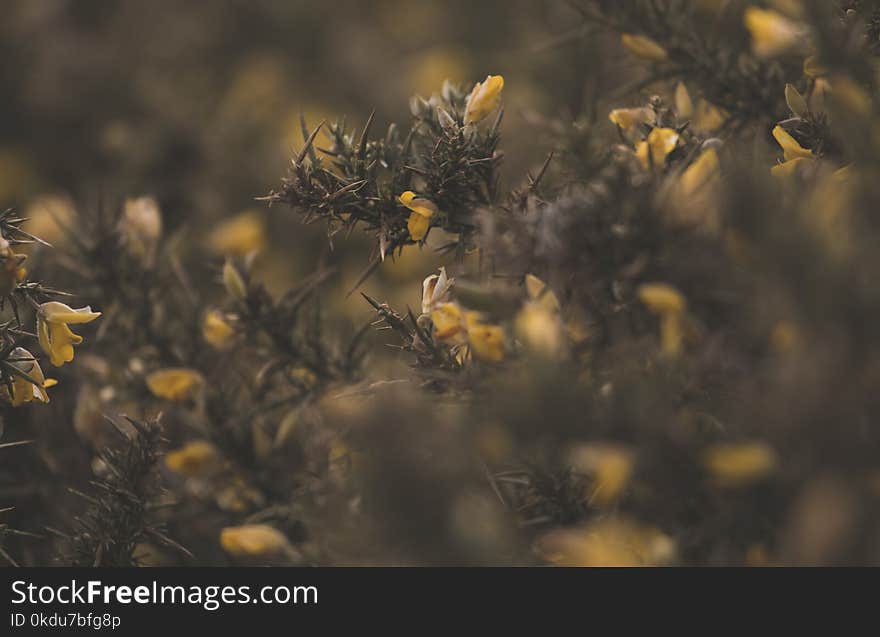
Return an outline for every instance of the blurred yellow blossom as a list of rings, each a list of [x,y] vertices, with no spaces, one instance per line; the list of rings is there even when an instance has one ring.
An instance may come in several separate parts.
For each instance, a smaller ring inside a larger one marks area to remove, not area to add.
[[[679,139],[679,135],[674,129],[668,128],[653,128],[649,134],[646,140],[639,143],[636,148],[636,154],[643,167],[647,170],[653,166],[656,167],[662,166],[667,156],[675,150]]]
[[[286,536],[272,526],[264,524],[252,524],[221,529],[220,544],[226,552],[234,556],[265,557],[282,554],[290,550],[290,545]]]
[[[624,47],[635,56],[648,61],[659,62],[665,61],[668,57],[667,51],[652,39],[645,36],[625,33],[621,37],[621,41]]]
[[[211,475],[222,467],[222,458],[216,447],[211,443],[205,440],[197,440],[187,443],[181,448],[168,452],[165,458],[165,464],[169,469],[186,477],[203,477]]]
[[[623,517],[611,517],[600,519],[579,527],[554,529],[538,538],[535,547],[536,553],[545,560],[559,566],[580,567],[604,567],[652,566],[668,564],[675,558],[676,549],[674,541],[657,528],[640,524]]]
[[[744,12],[744,23],[751,35],[752,41],[752,50],[758,58],[771,58],[785,53],[801,41],[804,36],[804,30],[802,26],[777,11],[750,6]]]
[[[162,218],[158,203],[151,197],[141,197],[136,199],[128,199],[125,203],[122,217],[120,221],[120,229],[127,248],[132,255],[143,261],[145,265],[150,266],[154,263],[156,248],[162,232]]]
[[[694,104],[684,82],[679,82],[676,86],[674,96],[674,101],[677,114],[679,118],[687,119],[691,118],[694,112]]]
[[[482,316],[477,312],[467,312],[465,316],[468,342],[471,351],[478,359],[491,362],[501,362],[505,357],[506,352],[504,331],[501,326],[487,323],[482,320]]]
[[[489,75],[484,81],[476,83],[467,100],[464,117],[464,124],[478,123],[490,114],[499,106],[504,85],[504,78],[500,75],[495,76]]]
[[[151,373],[146,378],[147,387],[157,397],[173,401],[184,401],[192,397],[204,384],[204,378],[199,372],[186,368],[164,368]]]
[[[600,507],[606,507],[617,501],[629,482],[634,468],[634,453],[626,447],[615,443],[589,443],[575,446],[568,454],[568,461],[575,470],[593,478],[589,495],[590,503]]]
[[[777,462],[777,457],[773,449],[763,442],[744,442],[736,443],[718,444],[707,449],[704,454],[704,464],[711,475],[720,485],[733,487],[748,485],[763,478],[776,468]]]
[[[261,251],[265,248],[267,241],[264,216],[258,210],[247,210],[218,224],[208,235],[207,242],[209,249],[217,255],[227,255],[242,256]]]
[[[613,109],[609,114],[609,120],[620,128],[625,131],[629,131],[642,124],[653,124],[656,120],[656,115],[653,109],[646,107],[640,107],[636,108],[623,108]]]
[[[462,309],[457,303],[451,302],[446,302],[439,305],[432,310],[431,315],[431,320],[433,324],[433,334],[434,338],[441,341],[460,340],[464,330],[464,315]]]
[[[83,338],[73,332],[67,325],[72,324],[79,324],[91,322],[101,316],[101,312],[92,312],[90,306],[74,309],[60,302],[52,301],[41,304],[37,311],[37,334],[40,345],[54,366],[61,366],[65,363],[74,360],[74,345],[82,342]]]
[[[670,357],[676,357],[681,353],[683,334],[683,320],[686,304],[684,297],[678,290],[671,286],[663,283],[648,283],[639,285],[638,292],[639,299],[654,313],[659,315],[661,324],[661,344],[664,354]]]
[[[415,241],[420,241],[424,239],[430,226],[430,219],[438,212],[436,204],[429,200],[421,197],[417,197],[413,191],[406,191],[399,196],[399,201],[411,211],[407,224],[407,227],[411,238]]]
[[[202,326],[202,331],[204,339],[213,347],[219,350],[227,349],[232,343],[233,336],[235,335],[235,329],[227,320],[223,313],[215,308],[207,312],[204,316]]]

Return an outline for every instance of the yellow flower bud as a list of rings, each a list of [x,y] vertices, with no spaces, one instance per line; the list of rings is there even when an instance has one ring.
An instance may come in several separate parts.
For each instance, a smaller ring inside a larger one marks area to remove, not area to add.
[[[460,307],[457,303],[447,302],[439,305],[433,309],[430,316],[433,324],[433,335],[436,340],[443,341],[458,340],[462,335],[464,328],[463,314]]]
[[[482,322],[479,313],[469,311],[466,315],[466,322],[468,345],[476,358],[491,362],[501,362],[505,357],[506,351],[504,330],[499,326]]]
[[[676,87],[674,97],[676,112],[679,118],[686,119],[691,118],[694,112],[694,105],[689,93],[684,83],[679,82]]]
[[[45,403],[50,402],[46,389],[57,384],[54,379],[45,379],[42,369],[31,352],[21,347],[16,347],[9,353],[8,363],[28,377],[28,378],[13,373],[9,373],[12,389],[12,396],[9,395],[9,386],[4,383],[0,391],[0,395],[15,407],[20,406],[27,402],[36,401]]]
[[[467,100],[464,118],[464,124],[478,123],[496,109],[500,103],[504,82],[503,77],[499,75],[495,76],[490,75],[482,82],[476,83]]]
[[[640,107],[638,108],[632,108],[614,109],[609,114],[609,120],[623,130],[628,131],[633,129],[637,126],[643,124],[653,124],[656,119],[656,115],[653,109],[646,107]]]
[[[789,161],[796,158],[814,158],[812,151],[804,148],[781,126],[777,125],[773,129],[772,133],[777,142],[783,150],[785,160]]]

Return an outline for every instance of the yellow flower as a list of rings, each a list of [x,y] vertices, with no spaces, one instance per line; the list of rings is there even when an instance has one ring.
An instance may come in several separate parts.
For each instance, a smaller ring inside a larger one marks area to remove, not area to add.
[[[743,486],[756,482],[769,474],[777,466],[777,457],[774,451],[767,445],[761,442],[743,443],[719,444],[706,450],[703,458],[704,464],[713,477],[723,486]]]
[[[12,395],[10,400],[9,391],[9,386],[4,384],[2,391],[3,397],[16,407],[35,400],[39,402],[48,403],[49,399],[46,389],[56,384],[54,379],[45,379],[42,369],[31,352],[21,347],[16,347],[11,352],[8,361],[14,367],[30,378],[33,382],[17,374],[9,374],[12,387]]]
[[[146,382],[149,390],[157,397],[173,401],[184,401],[189,398],[204,385],[204,379],[200,373],[194,370],[186,368],[164,368],[147,375]]]
[[[694,112],[694,105],[689,93],[684,83],[679,82],[676,87],[674,97],[676,112],[679,118],[687,119],[691,118]]]
[[[23,264],[27,257],[22,254],[16,254],[12,249],[8,241],[4,238],[0,237],[0,296],[7,296],[15,290],[17,284],[23,281],[26,277],[27,271]]]
[[[218,470],[223,462],[216,447],[208,441],[198,440],[185,444],[182,448],[169,452],[165,458],[165,464],[172,471],[188,477],[200,477],[210,475]]]
[[[679,135],[674,129],[668,128],[654,128],[649,134],[646,140],[639,143],[636,149],[636,154],[642,165],[646,170],[653,166],[662,166],[667,156],[675,150],[679,139]]]
[[[489,75],[485,81],[476,83],[467,100],[464,118],[464,124],[476,123],[482,120],[499,106],[504,85],[504,78],[499,75],[495,76]]]
[[[57,367],[73,360],[74,356],[74,345],[82,342],[83,338],[70,330],[68,324],[78,324],[91,322],[101,316],[101,312],[92,312],[90,307],[74,309],[60,302],[53,301],[41,304],[37,311],[37,333],[39,342],[43,350],[50,358],[51,363]]]
[[[781,126],[777,124],[772,131],[773,136],[783,150],[785,162],[797,158],[814,158],[812,151],[804,148]]]
[[[594,477],[589,496],[590,503],[602,507],[607,507],[616,501],[622,493],[629,482],[634,467],[634,455],[632,451],[620,445],[609,443],[594,443],[576,446],[569,454],[569,462],[576,471]]]
[[[623,130],[628,131],[641,124],[654,124],[656,119],[656,115],[653,109],[646,107],[640,107],[638,108],[621,108],[612,110],[609,114],[609,120]]]
[[[604,517],[579,527],[559,528],[544,534],[536,542],[535,549],[541,558],[558,566],[583,567],[611,567],[663,565],[673,560],[676,550],[674,540],[654,527],[644,526],[625,518]]]
[[[662,283],[647,283],[638,287],[638,298],[654,313],[660,316],[661,328],[661,344],[663,353],[672,358],[676,357],[681,353],[683,334],[683,319],[686,306],[686,302],[683,295],[673,287]]]
[[[425,198],[418,197],[411,191],[406,191],[399,196],[399,201],[411,211],[408,221],[407,226],[411,238],[415,241],[421,241],[426,235],[430,225],[430,220],[438,211],[436,204]]]
[[[665,61],[668,57],[666,50],[653,40],[645,36],[630,34],[622,34],[621,41],[624,47],[637,57],[648,61],[659,62]]]
[[[760,58],[772,58],[784,53],[796,45],[804,36],[804,30],[800,25],[774,10],[767,10],[756,7],[748,7],[744,13],[744,23],[751,35],[753,53]]]
[[[433,335],[435,339],[442,341],[460,340],[464,329],[463,313],[460,306],[456,303],[452,302],[446,302],[439,305],[431,311],[431,320],[433,324]]]
[[[482,322],[479,312],[468,312],[465,319],[467,331],[468,345],[475,356],[479,359],[491,362],[499,362],[503,360],[506,352],[504,330],[499,326]]]
[[[552,358],[557,356],[563,351],[565,343],[565,336],[562,323],[558,315],[539,303],[533,302],[527,302],[517,315],[514,325],[516,335],[530,351],[540,355]]]
[[[711,185],[717,182],[720,177],[720,170],[718,157],[715,149],[711,148],[704,151],[682,174],[678,181],[680,196],[687,198],[691,197]]]
[[[227,255],[244,256],[254,252],[262,251],[267,243],[264,215],[255,210],[247,210],[217,225],[208,236],[207,240],[208,246],[216,255]]]
[[[229,527],[222,529],[220,537],[220,544],[226,552],[235,556],[260,557],[282,554],[290,549],[289,541],[285,535],[273,527],[265,524],[253,524],[234,527]]]
[[[706,133],[712,133],[718,129],[728,120],[729,114],[724,110],[701,98],[697,102],[694,113],[692,123],[694,129]]]
[[[213,347],[219,350],[227,349],[231,344],[232,339],[235,334],[234,329],[219,310],[214,309],[207,312],[204,317],[202,327],[203,338]]]

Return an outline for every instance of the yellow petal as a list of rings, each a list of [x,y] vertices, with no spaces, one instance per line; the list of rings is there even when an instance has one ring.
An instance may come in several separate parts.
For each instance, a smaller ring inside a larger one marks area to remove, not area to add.
[[[798,157],[771,167],[771,173],[775,178],[786,179],[791,177],[799,172],[803,168],[807,166],[813,165],[815,160],[803,157]]]
[[[290,546],[286,536],[272,526],[261,524],[254,524],[234,527],[228,527],[221,530],[220,543],[224,550],[234,556],[244,556],[257,557],[274,555],[285,552]]]
[[[653,40],[645,36],[630,34],[622,34],[621,41],[624,47],[637,57],[648,61],[659,62],[665,61],[668,57],[666,50]]]
[[[172,471],[188,477],[200,477],[209,475],[219,469],[222,463],[222,459],[216,447],[208,441],[198,440],[185,444],[182,448],[169,452],[165,458],[165,464]]]
[[[639,286],[637,293],[640,300],[653,312],[657,314],[682,314],[686,307],[686,302],[684,296],[675,288],[667,284],[661,283],[647,283]]]
[[[803,148],[781,125],[776,125],[772,132],[773,136],[776,140],[783,150],[785,160],[788,161],[797,158],[814,158],[811,150]]]
[[[463,314],[460,307],[455,303],[448,302],[438,305],[431,313],[431,319],[433,324],[434,338],[442,341],[452,339],[460,335],[464,329]]]
[[[193,396],[195,392],[203,386],[205,380],[200,373],[194,370],[186,368],[164,368],[156,371],[148,375],[146,379],[147,386],[155,396],[173,401],[183,401]]]
[[[506,352],[504,331],[501,326],[483,323],[478,313],[468,312],[466,316],[467,336],[470,349],[478,359],[491,362],[499,362],[503,360]]]
[[[407,227],[410,237],[415,241],[419,241],[423,240],[427,233],[430,226],[430,219],[416,212],[412,212],[409,217],[407,223]]]
[[[563,351],[565,343],[565,336],[562,323],[557,313],[536,302],[527,302],[517,315],[514,325],[517,336],[531,352],[551,358],[559,356]]]
[[[712,476],[723,486],[742,486],[753,483],[768,475],[777,465],[777,455],[767,444],[760,442],[747,443],[719,444],[709,448],[704,454],[704,464]]]
[[[784,53],[796,45],[803,37],[803,29],[796,23],[777,11],[767,10],[752,6],[747,8],[744,13],[744,23],[751,35],[752,41],[752,49],[756,56],[762,58],[772,58]]]
[[[631,130],[638,125],[643,124],[653,124],[657,118],[652,108],[642,107],[639,108],[632,108],[614,109],[609,114],[609,120],[616,125],[625,131]]]
[[[207,246],[214,254],[223,255],[245,256],[251,253],[263,250],[268,243],[266,233],[265,220],[262,214],[256,210],[247,210],[218,224],[207,236]]]
[[[211,310],[204,315],[202,327],[203,336],[208,343],[213,347],[220,350],[228,348],[235,333],[235,329],[228,323],[223,314],[218,310]]]
[[[526,274],[525,279],[526,290],[530,300],[537,302],[550,312],[558,312],[560,309],[560,303],[554,292],[548,287],[546,283],[539,278],[531,274]]]
[[[39,314],[47,321],[53,323],[70,323],[75,324],[91,322],[101,316],[101,312],[92,312],[89,306],[77,309],[74,309],[62,303],[53,301],[41,304],[39,308]]]
[[[686,198],[692,197],[696,193],[702,190],[719,178],[720,174],[719,162],[716,150],[711,148],[704,151],[682,174],[678,181],[679,187],[679,195]]]
[[[679,139],[679,135],[674,129],[668,128],[654,128],[649,134],[647,140],[642,142],[638,145],[636,153],[642,165],[646,170],[653,166],[658,167],[663,165],[667,156],[675,150]]]
[[[504,80],[502,76],[495,76],[489,75],[484,82],[476,84],[469,96],[466,105],[464,119],[465,124],[477,123],[486,117],[500,105],[501,95],[504,85]]]
[[[689,93],[684,83],[680,82],[676,86],[674,98],[677,116],[684,119],[690,119],[694,112],[694,106]]]

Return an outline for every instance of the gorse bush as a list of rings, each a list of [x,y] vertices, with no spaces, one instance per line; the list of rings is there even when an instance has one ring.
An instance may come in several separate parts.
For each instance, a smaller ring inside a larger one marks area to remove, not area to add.
[[[569,30],[548,47],[578,46],[600,54],[583,69],[579,110],[527,114],[531,170],[519,175],[502,164],[509,114],[518,110],[516,85],[496,74],[470,85],[447,80],[431,95],[411,98],[408,117],[382,127],[368,111],[332,121],[297,121],[300,140],[285,175],[272,190],[252,193],[294,241],[289,219],[327,229],[310,271],[285,290],[268,289],[259,266],[271,240],[255,210],[191,233],[149,197],[56,206],[50,248],[11,210],[0,216],[0,292],[3,296],[0,359],[4,419],[17,434],[0,449],[0,514],[18,516],[0,527],[0,554],[10,563],[100,565],[161,564],[455,564],[668,565],[874,564],[880,555],[880,393],[879,185],[873,177],[880,166],[880,2],[581,0],[572,3]],[[403,293],[389,290],[383,272],[427,264]],[[359,273],[353,286],[338,284],[338,254],[353,254]],[[354,327],[340,318],[346,293],[360,304]],[[618,79],[592,67],[612,58],[628,68]],[[542,73],[569,78],[559,59]],[[45,377],[59,367],[59,384]]]

